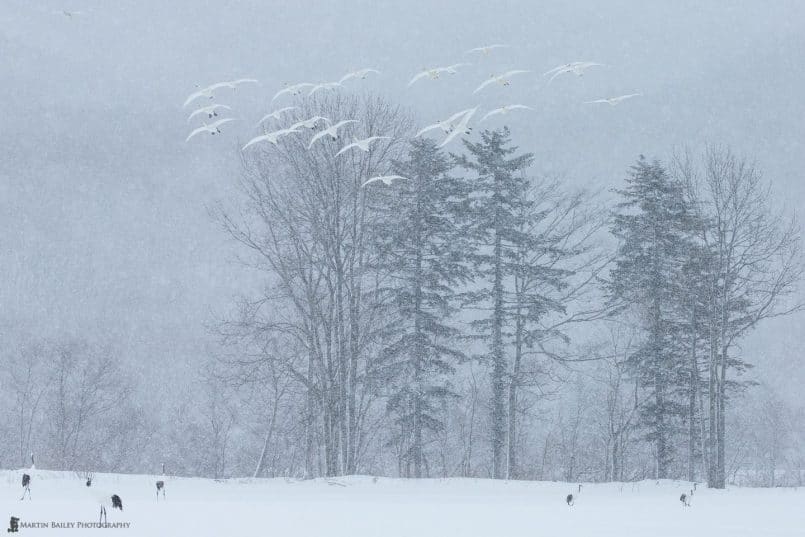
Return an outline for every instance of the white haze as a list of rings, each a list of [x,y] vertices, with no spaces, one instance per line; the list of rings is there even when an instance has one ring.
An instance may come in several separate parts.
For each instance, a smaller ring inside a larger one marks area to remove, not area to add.
[[[533,70],[511,99],[537,108],[534,113],[508,116],[517,144],[536,154],[536,171],[562,174],[569,183],[606,191],[621,183],[627,168],[639,154],[667,159],[672,148],[717,141],[755,159],[773,183],[780,209],[790,212],[805,206],[805,140],[803,136],[805,69],[805,5],[801,2],[601,2],[597,1],[513,2],[399,2],[377,1],[325,2],[142,0],[43,2],[3,0],[0,6],[0,84],[2,88],[2,148],[0,160],[0,323],[44,335],[80,334],[112,342],[129,366],[165,391],[198,364],[211,340],[206,327],[231,308],[232,296],[254,284],[253,276],[234,263],[234,248],[209,216],[207,207],[233,194],[239,166],[235,140],[248,140],[254,121],[269,109],[269,99],[284,82],[332,80],[352,68],[371,66],[384,72],[363,86],[412,108],[423,125],[473,100],[468,97],[480,78],[501,70],[498,65],[455,76],[455,84],[405,89],[406,81],[423,67],[465,60],[464,51],[493,41],[510,44],[503,67]],[[803,381],[802,315],[771,322],[743,345],[749,361],[759,364],[758,375],[793,396]],[[189,110],[180,105],[196,85],[245,76],[258,78],[262,84],[224,99],[243,120],[220,139],[185,142]],[[560,77],[546,90],[541,72],[575,59],[597,61],[609,66],[584,76],[582,83]],[[628,111],[585,105],[581,101],[634,92],[645,94],[629,103]],[[83,12],[71,19],[51,13],[62,8]],[[479,96],[484,106],[501,105],[491,94]]]

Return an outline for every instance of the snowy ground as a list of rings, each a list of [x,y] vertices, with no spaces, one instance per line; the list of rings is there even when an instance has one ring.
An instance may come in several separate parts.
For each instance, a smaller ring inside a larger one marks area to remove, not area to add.
[[[805,490],[732,488],[721,492],[699,488],[689,508],[682,507],[678,496],[692,487],[687,483],[673,481],[585,485],[572,509],[564,503],[567,494],[576,490],[576,485],[545,482],[499,482],[473,479],[405,480],[357,476],[328,481],[244,480],[167,479],[167,500],[156,503],[154,476],[97,474],[94,489],[116,492],[123,498],[124,512],[107,508],[109,523],[130,522],[129,528],[102,530],[124,535],[253,536],[441,536],[565,536],[672,537],[715,536],[805,536]],[[21,471],[0,471],[0,532],[5,533],[10,515],[18,516],[22,522],[96,522],[100,507],[76,474],[35,470],[31,483],[32,500],[19,501]],[[99,529],[20,528],[21,534],[98,534]]]

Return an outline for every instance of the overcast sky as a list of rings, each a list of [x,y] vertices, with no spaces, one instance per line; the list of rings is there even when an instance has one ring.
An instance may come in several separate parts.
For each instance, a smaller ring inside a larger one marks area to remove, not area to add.
[[[232,247],[208,215],[207,206],[231,197],[238,171],[237,145],[256,133],[253,123],[270,109],[270,98],[286,82],[335,80],[351,68],[373,67],[383,72],[352,87],[379,93],[410,108],[424,125],[468,106],[490,108],[515,102],[535,107],[534,113],[508,116],[516,143],[537,155],[535,171],[562,174],[571,185],[606,190],[618,186],[638,154],[666,159],[675,147],[717,141],[754,158],[772,180],[779,208],[793,214],[805,205],[805,141],[803,137],[805,70],[805,2],[596,1],[516,2],[253,1],[139,0],[45,2],[2,0],[0,7],[0,79],[2,90],[3,138],[0,165],[0,322],[22,323],[28,330],[54,335],[81,333],[114,339],[123,353],[144,368],[160,362],[192,363],[203,351],[205,328],[253,279],[232,261]],[[751,337],[744,348],[766,378],[783,379],[792,391],[804,380],[801,316],[781,321]],[[201,136],[185,144],[190,109],[181,105],[196,86],[238,77],[255,77],[262,83],[219,96],[241,120],[220,137]],[[404,87],[420,68],[473,60],[474,65],[447,79]],[[562,76],[546,87],[543,71],[579,59],[607,64],[580,77]],[[531,70],[507,88],[494,87],[473,97],[472,90],[491,74],[512,68]],[[638,91],[644,96],[617,107],[586,105],[583,101]],[[494,41],[512,45],[478,61],[463,51]],[[72,18],[52,12],[63,9],[81,12]],[[784,374],[772,374],[779,364],[789,364]]]

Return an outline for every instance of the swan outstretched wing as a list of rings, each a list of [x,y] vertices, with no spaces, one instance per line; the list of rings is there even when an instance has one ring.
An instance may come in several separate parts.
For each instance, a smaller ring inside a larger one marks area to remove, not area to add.
[[[585,101],[584,104],[608,104],[613,106],[625,100],[638,96],[642,96],[642,93],[633,93],[635,94],[630,94],[607,98],[590,101]]]
[[[329,134],[329,129],[324,129],[315,134],[311,139],[310,143],[309,141],[308,149],[312,148],[313,144],[320,139]]]
[[[544,73],[543,72],[543,76],[546,76],[560,72],[564,70],[568,70],[571,68],[571,64],[563,64],[561,65],[556,67]]]
[[[642,96],[642,93],[634,93],[632,94],[622,95],[614,98],[612,99],[616,101],[614,102],[619,102],[639,96]]]
[[[210,128],[206,126],[202,126],[195,129],[190,133],[186,139],[186,143],[187,142],[192,138],[198,134],[202,133],[203,132],[212,132]]]
[[[511,77],[520,74],[525,74],[531,72],[528,70],[511,70],[502,74],[499,78],[503,78],[503,79]]]
[[[272,134],[265,134],[253,138],[246,143],[242,148],[242,151],[245,151],[249,147],[253,145],[262,141],[270,141],[272,138]]]
[[[550,78],[548,84],[550,85],[551,82],[557,77],[565,73],[572,72],[572,68],[568,68],[566,69],[562,69],[555,72],[553,74]]]
[[[495,115],[500,114],[506,113],[509,111],[517,109],[522,109],[533,110],[533,108],[525,105],[516,104],[512,105],[508,105],[498,108],[492,110],[487,113],[483,116],[479,122],[482,122],[488,118]]]
[[[411,80],[407,85],[407,88],[411,86],[419,80],[423,78],[428,76],[432,76],[434,73],[438,73],[438,70],[429,69],[421,72],[414,76]]]
[[[203,97],[211,95],[210,88],[202,88],[188,96],[186,100],[183,105],[183,107],[187,107],[190,103],[201,97]]]
[[[454,74],[456,73],[458,68],[461,67],[466,66],[470,66],[471,64],[465,62],[461,62],[459,63],[453,64],[439,69],[442,70],[440,71],[451,73],[449,74]]]
[[[257,124],[259,125],[271,118],[278,119],[281,114],[292,110],[299,109],[295,106],[290,106],[288,107],[284,107],[267,114],[260,119]]]
[[[498,81],[498,79],[494,77],[492,77],[483,82],[480,86],[473,91],[473,94],[477,93],[482,90],[486,87]]]
[[[384,139],[389,139],[389,136],[373,136],[360,140],[356,140],[340,149],[336,154],[337,156],[347,151],[352,148],[358,148],[364,151],[368,151],[371,143],[377,140]]]
[[[316,85],[312,88],[308,94],[308,96],[312,96],[316,92],[322,89],[333,89],[336,87],[342,87],[342,84],[339,82],[330,82],[326,83],[321,83]]]
[[[509,48],[509,45],[501,44],[491,44],[493,45],[488,45],[474,48],[467,51],[466,54],[477,53],[477,52],[485,54],[494,49],[501,48]]]
[[[391,185],[394,180],[407,180],[407,178],[399,175],[388,175],[384,176],[376,176],[371,178],[364,182],[361,186],[362,188],[369,184],[380,181],[387,185]]]
[[[595,66],[604,66],[604,64],[602,64],[594,62],[575,62],[575,63],[571,65],[576,69],[581,70],[587,69],[587,68]]]
[[[416,133],[414,137],[418,137],[429,131],[441,128],[443,128],[443,123],[439,122],[441,123],[437,123],[430,125],[426,126]]]
[[[230,84],[237,86],[238,85],[246,83],[251,83],[258,84],[259,86],[259,81],[255,79],[249,78],[242,78],[230,82]]]
[[[353,142],[341,148],[334,156],[338,156],[343,153],[354,147],[359,147],[359,146],[357,142]]]
[[[331,127],[333,131],[337,132],[338,129],[348,124],[354,123],[358,123],[358,121],[353,119],[348,119],[350,120],[343,120],[337,123]]]

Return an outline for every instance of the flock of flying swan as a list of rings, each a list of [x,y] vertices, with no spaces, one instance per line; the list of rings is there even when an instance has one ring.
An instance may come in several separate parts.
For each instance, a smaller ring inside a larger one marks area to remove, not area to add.
[[[269,143],[276,146],[282,137],[303,135],[305,131],[315,131],[307,144],[309,151],[317,143],[336,142],[344,138],[343,131],[345,127],[361,123],[355,119],[341,119],[336,121],[317,115],[307,119],[297,120],[290,125],[270,131],[265,126],[271,122],[281,123],[300,108],[296,106],[285,106],[265,114],[256,124],[264,131],[251,139],[242,147],[242,152],[260,143]],[[380,75],[381,71],[371,68],[363,68],[349,72],[336,81],[315,83],[305,82],[286,85],[274,94],[271,103],[284,96],[295,98],[309,98],[318,92],[339,90],[345,87],[345,83],[354,80],[363,80],[372,75]],[[456,113],[446,119],[424,127],[415,134],[415,138],[436,131],[445,137],[438,146],[442,148],[462,134],[472,134],[470,122],[479,110],[477,106]],[[221,134],[220,126],[236,120],[231,117],[219,118],[219,112],[231,111],[231,107],[223,104],[213,103],[199,107],[190,114],[188,122],[197,117],[206,117],[202,124],[190,132],[186,142],[200,133]],[[202,98],[208,100],[214,99],[220,90],[229,89],[235,90],[243,84],[260,84],[256,79],[243,78],[235,80],[220,82],[198,89],[184,100],[184,108]],[[573,74],[581,78],[589,68],[606,66],[597,62],[580,61],[560,65],[544,73],[542,77],[548,77],[547,86],[562,74]],[[415,74],[407,84],[409,88],[421,80],[439,80],[444,75],[453,75],[471,63],[459,62],[447,66],[426,68]],[[351,142],[344,145],[335,153],[336,158],[354,150],[370,153],[374,144],[384,140],[390,140],[391,136],[375,135],[362,138],[353,136]],[[503,87],[511,86],[513,77],[528,74],[530,70],[514,69],[495,75],[482,82],[471,94],[475,95],[494,84]],[[509,104],[485,111],[478,124],[496,116],[509,114],[515,111],[534,111],[533,107],[523,104]],[[608,104],[613,107],[625,101],[642,95],[640,92],[589,101],[583,104]],[[491,55],[493,51],[510,47],[504,44],[490,44],[470,49],[464,54],[485,57]],[[398,175],[382,175],[369,178],[361,186],[380,183],[391,185],[394,181],[408,179]],[[208,124],[205,120],[215,120]]]

